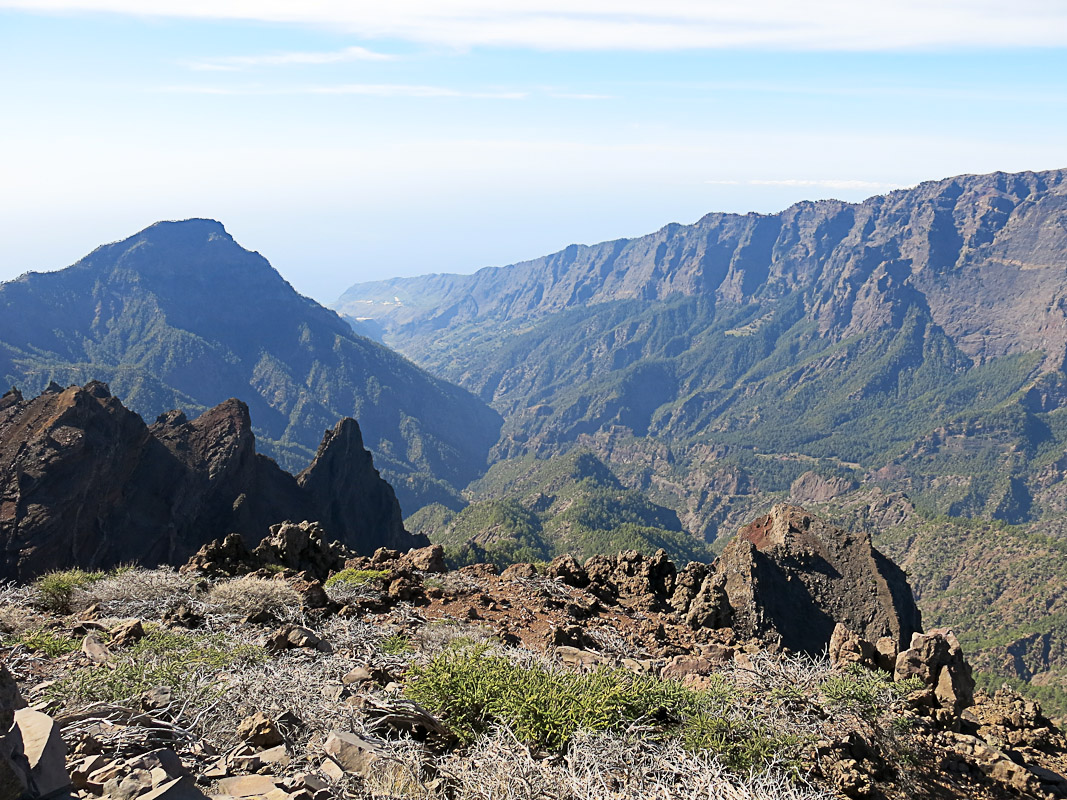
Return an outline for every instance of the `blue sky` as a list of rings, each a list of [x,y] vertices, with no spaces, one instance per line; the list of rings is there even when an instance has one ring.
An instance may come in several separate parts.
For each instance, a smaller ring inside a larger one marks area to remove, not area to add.
[[[510,263],[584,242],[644,234],[671,222],[692,222],[709,211],[775,211],[801,199],[855,199],[951,174],[1067,167],[1067,5],[1056,0],[891,2],[662,0],[656,4],[631,0],[398,0],[372,5],[354,0],[0,0],[0,278],[65,266],[101,243],[125,237],[156,220],[202,216],[220,219],[243,246],[262,252],[301,291],[328,303],[355,281]]]

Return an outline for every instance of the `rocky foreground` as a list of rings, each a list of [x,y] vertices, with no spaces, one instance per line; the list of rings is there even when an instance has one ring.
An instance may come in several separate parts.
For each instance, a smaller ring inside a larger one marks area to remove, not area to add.
[[[173,800],[213,797],[312,800],[347,797],[514,798],[968,798],[1067,797],[1067,741],[1036,705],[1005,689],[991,696],[976,690],[955,634],[945,629],[925,632],[903,575],[862,536],[833,528],[799,508],[782,506],[744,529],[714,564],[678,567],[663,557],[626,553],[512,566],[500,573],[488,564],[447,571],[440,547],[359,556],[328,540],[317,523],[279,524],[254,547],[236,534],[204,546],[182,569],[52,573],[29,585],[6,585],[1,595],[0,799],[53,797]]]

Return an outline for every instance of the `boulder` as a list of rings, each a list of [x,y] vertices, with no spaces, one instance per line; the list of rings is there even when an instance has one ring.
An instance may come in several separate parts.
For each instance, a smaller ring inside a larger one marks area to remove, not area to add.
[[[554,558],[545,570],[546,577],[556,579],[569,586],[580,588],[584,588],[589,585],[589,577],[585,569],[568,553]]]
[[[72,785],[66,770],[65,760],[67,749],[58,727],[52,718],[45,714],[28,708],[15,711],[15,725],[20,733],[23,751],[30,771],[31,784],[39,796],[48,796],[60,792]]]
[[[0,663],[0,736],[10,730],[14,722],[16,711],[26,706],[15,680],[4,663]]]
[[[838,622],[865,642],[873,642],[888,636],[898,649],[906,646],[914,632],[921,630],[921,618],[903,571],[873,547],[868,533],[843,531],[799,507],[778,504],[770,513],[742,528],[716,561],[686,611],[687,622],[694,627],[733,627],[739,637],[778,643],[791,650],[818,655],[828,647]]]
[[[832,634],[829,644],[829,655],[831,662],[834,666],[846,666],[852,664],[857,664],[870,668],[875,668],[879,666],[879,655],[875,645],[852,632],[843,623],[837,623]]]
[[[206,795],[198,789],[192,779],[186,776],[177,778],[162,784],[145,794],[140,796],[139,800],[206,800]]]
[[[427,547],[412,550],[406,554],[405,559],[412,569],[433,574],[439,574],[447,572],[444,556],[444,547],[438,543]]]
[[[334,731],[329,734],[324,746],[325,753],[346,773],[364,775],[368,774],[375,764],[383,760],[385,751],[377,744],[353,733]]]
[[[82,652],[91,663],[100,664],[110,661],[112,657],[109,649],[104,642],[103,638],[99,634],[94,632],[89,632],[84,638],[82,644]]]
[[[141,620],[137,619],[129,619],[112,627],[109,631],[110,645],[117,647],[124,647],[134,643],[144,637],[145,633]]]
[[[258,712],[253,715],[242,720],[237,729],[237,734],[240,739],[258,748],[270,748],[280,745],[284,742],[284,737],[275,722],[263,712]]]
[[[650,557],[633,550],[624,551],[614,556],[595,555],[586,561],[584,568],[588,581],[588,590],[608,602],[622,602],[636,609],[646,611],[666,611],[671,609],[671,602],[675,589],[676,568],[662,549]]]
[[[965,660],[960,644],[954,633],[948,629],[936,629],[926,633],[913,633],[909,647],[898,655],[895,667],[895,680],[902,680],[914,677],[921,679],[925,687],[931,689],[939,706],[956,716],[964,709],[974,705],[974,694],[975,684],[970,667]]]
[[[532,563],[524,562],[513,564],[501,572],[501,578],[508,580],[514,580],[534,578],[538,576],[537,568]]]
[[[277,788],[274,777],[266,775],[246,775],[224,778],[219,783],[220,793],[238,798],[262,796],[268,794]]]

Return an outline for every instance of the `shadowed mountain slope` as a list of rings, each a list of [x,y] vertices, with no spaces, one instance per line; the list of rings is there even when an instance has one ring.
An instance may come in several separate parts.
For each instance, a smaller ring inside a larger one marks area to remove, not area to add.
[[[100,247],[73,266],[55,273],[31,273],[0,286],[0,378],[32,394],[41,391],[52,379],[64,385],[96,379],[107,381],[128,406],[149,419],[173,407],[199,412],[233,396],[248,403],[263,449],[290,470],[309,463],[324,432],[344,416],[356,416],[382,471],[394,481],[405,506],[413,508],[432,500],[453,501],[454,491],[484,471],[487,451],[497,437],[498,416],[464,391],[432,377],[388,349],[355,333],[333,312],[298,294],[259,254],[242,249],[217,221],[160,222],[124,241]]]

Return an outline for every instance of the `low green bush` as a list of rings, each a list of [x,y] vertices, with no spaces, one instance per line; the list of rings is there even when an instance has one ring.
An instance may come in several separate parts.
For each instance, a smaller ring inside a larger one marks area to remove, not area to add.
[[[65,614],[71,613],[71,603],[75,591],[86,587],[106,577],[106,573],[97,571],[91,572],[76,568],[67,570],[52,571],[42,576],[35,581],[34,585],[39,594],[39,602],[45,608],[56,613]]]
[[[3,645],[11,647],[20,645],[34,652],[38,652],[49,657],[58,657],[79,649],[80,645],[79,640],[68,635],[44,628],[38,628],[3,638]]]
[[[485,644],[445,649],[425,665],[413,667],[405,689],[407,697],[440,714],[459,739],[469,742],[495,724],[505,724],[526,745],[554,753],[565,749],[577,731],[623,730],[635,724],[656,736],[679,737],[688,747],[715,751],[730,768],[743,769],[767,763],[792,742],[763,735],[750,722],[732,717],[729,710],[734,691],[724,682],[710,690],[693,690],[677,682],[605,667],[588,673],[575,673],[543,667],[517,665]]]
[[[382,639],[379,644],[379,647],[382,652],[391,655],[402,655],[413,651],[413,646],[411,640],[406,636],[402,634],[395,634]]]
[[[865,717],[877,717],[891,701],[904,697],[922,687],[922,681],[916,677],[894,682],[888,674],[878,670],[872,670],[859,665],[850,665],[842,671],[831,674],[823,680],[820,686],[820,693],[830,705],[848,706]]]
[[[351,568],[347,568],[330,576],[325,583],[326,587],[342,586],[347,587],[358,587],[384,583],[390,576],[390,570],[359,570]]]

